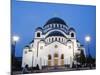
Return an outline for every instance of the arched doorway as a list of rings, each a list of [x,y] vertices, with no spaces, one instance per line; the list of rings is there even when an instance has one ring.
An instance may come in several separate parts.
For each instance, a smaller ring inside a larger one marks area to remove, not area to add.
[[[54,66],[58,66],[58,54],[56,52],[54,55]]]
[[[48,66],[52,66],[51,61],[52,58],[50,54],[48,56]]]
[[[61,54],[61,66],[65,65],[64,64],[64,54]]]

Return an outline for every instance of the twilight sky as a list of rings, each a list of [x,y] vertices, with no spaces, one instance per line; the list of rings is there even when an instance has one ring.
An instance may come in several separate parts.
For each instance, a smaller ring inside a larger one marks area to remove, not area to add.
[[[69,4],[55,4],[45,3],[29,2],[24,2],[13,0],[12,0],[11,13],[11,27],[12,35],[18,35],[20,38],[21,39],[17,42],[16,47],[16,56],[22,56],[22,53],[24,46],[28,45],[32,40],[34,38],[34,34],[35,28],[44,26],[46,22],[50,19],[54,17],[58,17],[64,20],[69,27],[73,27],[76,31],[77,38],[81,43],[82,44],[84,45],[86,49],[86,53],[88,54],[86,43],[84,37],[85,39],[85,36],[89,35],[91,37],[91,41],[89,45],[90,49],[90,52],[93,57],[97,56],[96,55],[96,7],[94,6],[75,5]]]

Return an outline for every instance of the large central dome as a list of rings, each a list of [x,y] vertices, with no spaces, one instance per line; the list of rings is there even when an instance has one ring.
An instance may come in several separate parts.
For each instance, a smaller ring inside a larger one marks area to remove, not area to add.
[[[66,23],[61,19],[57,17],[53,17],[55,18],[51,18],[50,21],[49,19],[45,25],[51,24],[55,24],[53,23],[57,24],[61,24],[66,25]]]

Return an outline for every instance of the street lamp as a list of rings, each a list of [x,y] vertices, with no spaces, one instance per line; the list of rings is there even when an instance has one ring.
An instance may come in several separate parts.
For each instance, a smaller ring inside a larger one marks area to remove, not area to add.
[[[19,40],[19,36],[12,36],[11,41],[12,42],[11,45],[11,60],[12,66],[11,64],[12,68],[11,67],[12,70],[16,68],[16,61],[17,63],[15,56],[15,50],[16,42],[20,41]]]
[[[13,36],[12,40],[13,38],[13,42],[18,42],[19,40],[19,36]]]
[[[85,39],[85,41],[89,43],[91,41],[91,37],[90,36],[86,36]]]
[[[12,39],[12,49],[13,47],[12,51],[13,49],[12,53],[14,56],[15,58],[15,50],[16,42],[20,41],[19,40],[19,36],[13,36]]]
[[[89,49],[89,42],[91,41],[91,37],[90,36],[86,36],[85,39],[86,42],[88,47],[88,63],[91,69],[91,55]]]
[[[88,55],[90,55],[89,46],[89,42],[91,41],[91,37],[90,36],[86,36],[85,39],[86,42],[88,47]]]

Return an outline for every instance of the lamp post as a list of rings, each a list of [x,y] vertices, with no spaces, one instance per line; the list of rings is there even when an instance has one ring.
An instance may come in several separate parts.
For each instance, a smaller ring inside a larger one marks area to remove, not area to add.
[[[90,40],[91,42],[91,37],[90,36],[86,36],[85,38],[86,44],[87,42],[88,51],[88,55],[90,55],[89,46]]]
[[[13,48],[12,51],[13,49],[12,54],[15,58],[15,52],[16,42],[20,41],[19,40],[19,36],[13,36],[12,39],[12,45]]]
[[[91,69],[91,57],[89,48],[89,44],[91,40],[91,37],[90,36],[86,36],[85,39],[86,42],[88,47],[88,54],[87,63],[89,64],[87,64]]]
[[[11,60],[12,66],[11,70],[15,69],[16,67],[16,63],[15,54],[15,50],[16,42],[20,41],[19,40],[19,37],[17,36],[13,36],[11,42],[12,40],[11,48],[12,46],[11,51]]]

